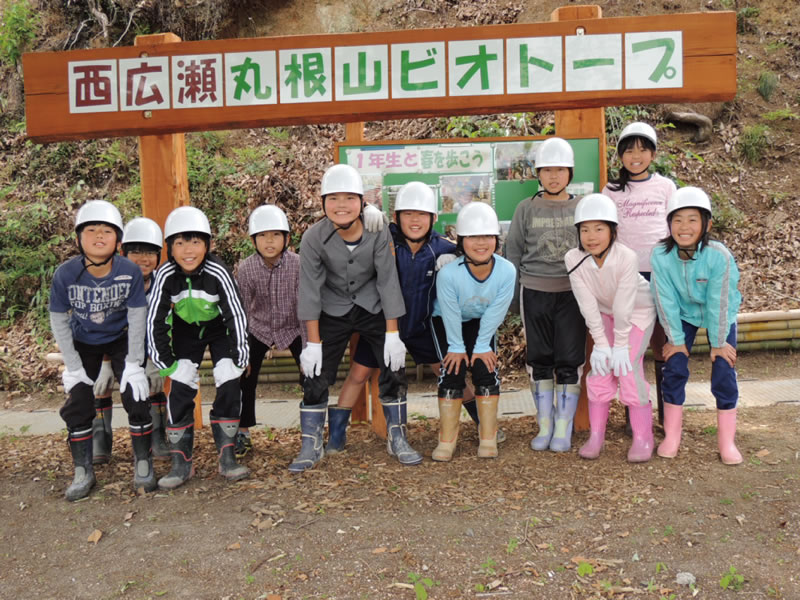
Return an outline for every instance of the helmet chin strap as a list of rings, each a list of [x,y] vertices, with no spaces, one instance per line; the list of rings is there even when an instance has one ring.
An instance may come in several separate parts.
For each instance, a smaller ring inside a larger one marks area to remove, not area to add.
[[[634,173],[629,170],[628,171],[631,176],[632,177],[636,177],[649,171],[649,165],[648,167],[641,171]]]
[[[334,224],[334,228],[332,232],[327,236],[323,242],[323,245],[327,243],[336,232],[340,230],[347,230],[351,228],[356,222],[362,219],[364,206],[364,201],[362,197],[359,215],[345,226],[341,226]]]
[[[484,266],[490,264],[495,260],[493,255],[486,261],[478,262],[470,258],[465,251],[464,255],[465,263],[474,265],[475,266]]]

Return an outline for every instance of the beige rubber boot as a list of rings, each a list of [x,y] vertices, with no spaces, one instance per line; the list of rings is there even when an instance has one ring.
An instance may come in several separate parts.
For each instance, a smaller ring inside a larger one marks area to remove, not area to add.
[[[459,426],[462,403],[462,398],[445,398],[439,397],[438,401],[440,417],[440,426],[439,441],[437,446],[434,450],[431,457],[434,461],[447,462],[452,459],[457,442],[459,431]]]
[[[499,395],[493,395],[489,396],[476,396],[479,418],[479,440],[478,457],[483,458],[494,458],[498,456],[497,441],[497,414]]]

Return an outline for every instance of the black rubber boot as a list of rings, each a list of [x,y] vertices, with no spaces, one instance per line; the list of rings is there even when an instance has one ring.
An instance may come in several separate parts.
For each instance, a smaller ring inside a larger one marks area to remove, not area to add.
[[[95,398],[95,406],[96,412],[95,417],[92,423],[93,445],[93,464],[106,464],[110,462],[112,451],[113,434],[112,423],[112,400],[110,396],[106,398]]]
[[[151,407],[150,412],[152,420],[152,426],[151,445],[153,458],[158,459],[165,459],[170,457],[170,450],[167,442],[166,435],[167,416],[166,411],[166,398],[162,392],[151,397]]]
[[[301,402],[300,409],[301,439],[301,448],[299,454],[288,467],[289,472],[299,473],[312,468],[321,461],[325,454],[323,444],[323,432],[326,415],[327,403],[309,406]]]
[[[97,483],[93,469],[92,456],[93,437],[91,429],[78,432],[69,432],[68,442],[74,465],[74,477],[72,482],[65,491],[65,498],[69,501],[74,501],[87,497],[91,489]]]
[[[325,454],[330,455],[337,454],[345,449],[347,429],[352,409],[334,405],[328,407],[328,443],[325,447]]]
[[[135,491],[143,488],[145,492],[153,492],[157,487],[157,483],[154,472],[151,449],[152,423],[140,426],[129,426],[134,457],[134,472],[133,487]]]
[[[192,413],[179,423],[172,425],[167,425],[167,437],[169,441],[172,463],[170,473],[158,480],[158,488],[165,490],[172,490],[181,486],[194,475],[194,468],[192,458],[194,434],[194,421]]]
[[[385,401],[381,399],[382,406],[387,426],[387,452],[398,460],[402,465],[409,466],[421,463],[423,459],[423,455],[413,449],[407,440],[406,430],[407,414],[407,405],[405,399],[396,399]]]
[[[211,414],[210,417],[212,432],[219,456],[219,472],[227,481],[237,481],[249,476],[249,469],[243,465],[238,464],[234,452],[234,440],[239,427],[239,418],[233,418],[217,417]]]

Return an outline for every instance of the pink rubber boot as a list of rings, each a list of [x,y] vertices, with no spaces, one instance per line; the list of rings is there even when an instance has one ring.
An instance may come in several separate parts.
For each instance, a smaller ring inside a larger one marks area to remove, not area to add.
[[[676,458],[681,439],[682,425],[682,406],[664,402],[664,425],[665,437],[661,444],[658,446],[657,453],[661,458]]]
[[[628,462],[635,463],[646,462],[650,460],[653,450],[652,409],[649,401],[646,405],[634,406],[629,407],[630,420],[633,434],[633,442],[628,452],[627,457]]]
[[[603,448],[606,428],[609,412],[610,402],[591,402],[587,403],[589,408],[590,434],[588,441],[579,449],[579,455],[583,458],[592,460],[598,458]]]
[[[727,465],[736,465],[742,463],[743,459],[734,442],[736,428],[737,408],[727,410],[718,410],[717,414],[718,428],[717,432],[719,452],[723,463]]]

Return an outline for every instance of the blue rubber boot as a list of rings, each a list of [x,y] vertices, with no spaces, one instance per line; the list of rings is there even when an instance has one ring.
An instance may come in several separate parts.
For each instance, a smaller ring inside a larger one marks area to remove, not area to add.
[[[387,452],[402,464],[408,466],[419,464],[423,459],[422,455],[411,447],[407,440],[406,422],[407,418],[407,407],[405,399],[397,399],[385,401],[381,399],[382,405],[387,426]]]
[[[328,406],[328,442],[325,448],[325,454],[330,455],[337,454],[345,449],[347,429],[352,410],[351,408],[340,407],[337,405]]]
[[[323,431],[326,417],[327,403],[321,403],[310,407],[301,402],[300,407],[301,439],[301,448],[299,454],[289,466],[288,471],[295,473],[300,473],[313,467],[321,461],[325,453],[323,445]]]
[[[531,440],[530,447],[536,451],[540,451],[548,449],[553,433],[553,395],[554,383],[552,379],[546,380],[537,380],[533,381],[531,387],[533,399],[537,410],[537,420],[539,427],[539,431],[536,437]]]
[[[553,436],[550,442],[550,450],[557,452],[566,452],[570,450],[574,416],[578,405],[580,390],[580,384],[561,384],[556,388],[555,420]]]

